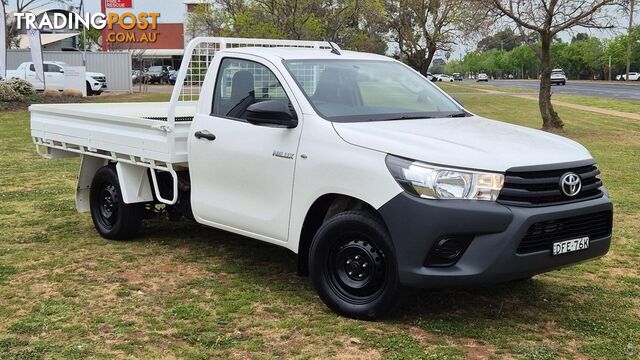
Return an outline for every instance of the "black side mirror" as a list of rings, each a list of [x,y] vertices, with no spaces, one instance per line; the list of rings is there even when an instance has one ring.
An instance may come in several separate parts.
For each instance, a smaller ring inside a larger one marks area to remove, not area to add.
[[[298,124],[297,116],[288,103],[282,100],[267,100],[250,105],[246,110],[246,120],[250,123],[256,125],[274,125],[289,128],[295,128]]]

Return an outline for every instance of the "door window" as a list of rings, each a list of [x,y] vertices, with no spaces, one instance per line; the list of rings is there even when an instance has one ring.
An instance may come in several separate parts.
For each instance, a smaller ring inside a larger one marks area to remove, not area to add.
[[[44,71],[50,73],[60,73],[62,72],[62,68],[60,66],[53,64],[44,64]]]
[[[275,100],[282,101],[290,106],[290,101],[281,84],[273,73],[268,68],[263,65],[253,61],[231,58],[224,58],[221,63],[217,78],[211,115],[216,116],[242,120],[246,119],[246,109],[252,104],[263,101],[270,100]]]

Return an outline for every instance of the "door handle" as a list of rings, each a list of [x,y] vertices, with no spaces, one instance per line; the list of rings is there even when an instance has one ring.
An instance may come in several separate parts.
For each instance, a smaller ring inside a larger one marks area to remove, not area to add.
[[[214,141],[216,138],[216,136],[208,131],[206,130],[203,130],[195,132],[194,136],[198,139],[205,139],[210,141]]]

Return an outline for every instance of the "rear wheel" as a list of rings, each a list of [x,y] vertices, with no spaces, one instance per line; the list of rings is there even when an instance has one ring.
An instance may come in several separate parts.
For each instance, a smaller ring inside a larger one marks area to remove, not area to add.
[[[370,320],[382,317],[390,310],[395,302],[400,287],[397,272],[396,258],[391,239],[384,225],[375,216],[363,211],[349,211],[337,215],[325,222],[318,231],[313,240],[309,255],[310,273],[315,287],[324,303],[335,312],[348,317]]]
[[[137,233],[140,227],[144,212],[144,208],[143,204],[125,204],[122,198],[121,191],[116,170],[111,166],[105,166],[97,171],[92,182],[90,196],[90,206],[92,219],[95,227],[102,237],[114,240],[124,240],[133,238]]]

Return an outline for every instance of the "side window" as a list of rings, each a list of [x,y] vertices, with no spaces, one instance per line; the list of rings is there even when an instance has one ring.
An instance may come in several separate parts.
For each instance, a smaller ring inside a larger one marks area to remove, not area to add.
[[[245,112],[248,106],[255,103],[268,100],[275,100],[282,101],[289,105],[290,101],[282,86],[276,77],[268,68],[261,64],[252,61],[230,58],[226,58],[222,60],[217,76],[211,115],[216,116],[227,117],[244,120],[246,116]]]
[[[34,72],[35,72],[35,68],[34,64],[31,64],[29,68],[29,71]]]
[[[54,73],[60,73],[62,70],[63,69],[59,66],[54,64],[44,64],[44,70],[45,72]]]

